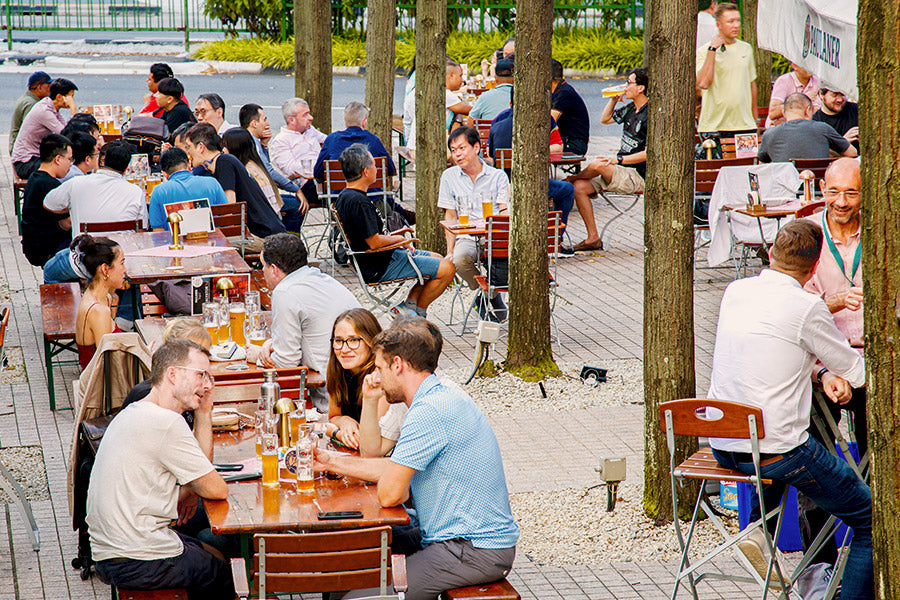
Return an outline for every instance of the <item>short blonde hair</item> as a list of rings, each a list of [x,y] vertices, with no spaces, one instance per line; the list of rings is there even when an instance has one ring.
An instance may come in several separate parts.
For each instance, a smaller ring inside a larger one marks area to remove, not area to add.
[[[210,336],[201,322],[196,319],[185,317],[181,317],[169,321],[165,328],[163,336],[163,344],[174,339],[184,339],[192,341],[203,347],[208,348],[213,344]]]

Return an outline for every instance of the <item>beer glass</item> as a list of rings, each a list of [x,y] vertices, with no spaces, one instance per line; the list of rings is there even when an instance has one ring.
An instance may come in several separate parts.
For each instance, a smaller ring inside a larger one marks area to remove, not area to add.
[[[214,302],[206,302],[202,304],[203,316],[203,324],[211,339],[211,343],[214,345],[219,343],[219,314],[218,303]]]
[[[230,340],[229,323],[228,300],[227,296],[221,296],[216,299],[218,304],[219,314],[219,333],[218,337],[219,343],[224,343]]]
[[[247,314],[249,315],[255,312],[259,312],[261,310],[260,297],[259,291],[247,291],[244,295],[244,302]]]
[[[231,339],[240,346],[245,346],[247,342],[245,337],[244,326],[246,315],[244,302],[232,302],[229,306],[229,322],[231,334]]]
[[[458,204],[457,208],[459,224],[462,227],[468,227],[469,223],[469,207],[471,203],[469,197],[458,198]]]
[[[306,421],[305,408],[301,408],[289,413],[290,433],[291,442],[295,444],[299,442],[301,428],[306,426]]]
[[[263,433],[262,438],[262,485],[268,487],[277,487],[279,484],[279,460],[278,447],[279,449],[278,435],[274,433]]]
[[[305,426],[300,430],[296,447],[297,462],[296,477],[297,481],[296,486],[298,492],[303,493],[314,493],[315,489],[313,467],[314,455],[315,437],[310,434]]]

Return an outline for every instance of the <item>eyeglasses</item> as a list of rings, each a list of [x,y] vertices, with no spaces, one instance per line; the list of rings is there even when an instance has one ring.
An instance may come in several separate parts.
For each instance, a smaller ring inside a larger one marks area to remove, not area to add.
[[[831,190],[824,190],[824,197],[828,199],[835,199],[843,195],[844,198],[849,201],[857,201],[860,197],[860,191],[856,190],[843,190],[845,191]]]
[[[208,371],[186,366],[173,365],[174,368],[192,371],[196,372],[201,374],[201,379],[205,382],[212,384],[214,380],[212,374]]]
[[[203,116],[205,113],[210,112],[210,109],[206,109],[199,108],[195,109],[194,114],[197,116]]]
[[[346,339],[338,338],[332,338],[332,344],[334,351],[340,351],[345,344],[351,350],[357,350],[363,340],[361,337],[351,337]]]

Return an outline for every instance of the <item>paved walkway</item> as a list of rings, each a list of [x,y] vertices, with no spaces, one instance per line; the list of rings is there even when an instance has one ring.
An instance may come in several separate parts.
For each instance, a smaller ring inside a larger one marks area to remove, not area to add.
[[[32,502],[42,541],[41,553],[33,553],[20,516],[8,505],[0,505],[0,600],[109,598],[109,589],[96,578],[84,582],[69,564],[77,545],[67,508],[66,467],[72,435],[72,411],[49,412],[44,366],[38,289],[42,272],[28,265],[21,253],[13,209],[11,168],[5,152],[0,167],[0,262],[0,296],[7,292],[13,313],[5,343],[14,357],[20,347],[28,378],[0,385],[0,446],[41,445],[51,499]],[[568,364],[602,364],[613,359],[642,359],[643,230],[639,220],[623,219],[605,250],[562,260],[559,265],[560,297],[556,311],[561,340],[553,346],[557,359]],[[600,457],[613,453],[627,457],[629,483],[641,481],[643,433],[643,406],[621,406],[540,413],[494,415],[491,420],[501,444],[511,493],[579,488],[597,483],[596,467]],[[521,551],[510,579],[525,599],[656,599],[669,594],[674,565],[671,561],[631,562],[574,566],[537,565]],[[719,299],[734,271],[698,268],[695,289],[697,388],[703,392],[708,380]],[[455,336],[437,308],[431,316],[441,322],[446,338],[442,367],[466,367],[471,363],[473,336]],[[56,369],[57,406],[71,406],[69,382],[77,376],[76,366]],[[744,598],[749,596],[731,584],[719,587],[703,586],[703,598]],[[574,210],[569,229],[573,241],[584,239],[583,224]],[[615,212],[595,200],[596,218],[601,225]],[[616,139],[593,139],[592,147],[598,151],[615,147]],[[346,269],[337,273],[353,287]],[[506,349],[500,343],[496,356],[502,356]],[[0,136],[0,147],[6,148],[5,138]],[[561,443],[563,437],[578,443]],[[405,189],[415,189],[409,180]]]

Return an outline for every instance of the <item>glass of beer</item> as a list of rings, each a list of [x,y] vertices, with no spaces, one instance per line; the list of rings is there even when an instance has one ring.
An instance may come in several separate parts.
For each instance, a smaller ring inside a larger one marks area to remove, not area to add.
[[[301,428],[298,441],[296,445],[297,465],[296,476],[297,480],[296,487],[298,492],[303,493],[315,493],[315,488],[313,467],[315,442],[316,438],[309,433],[308,429],[305,426]]]
[[[301,174],[304,178],[309,179],[313,178],[313,159],[302,159],[301,162]]]
[[[229,322],[231,334],[231,339],[240,346],[244,346],[247,344],[244,332],[244,326],[246,315],[244,302],[232,302],[229,306]]]
[[[479,198],[483,216],[482,218],[485,220],[493,215],[493,201],[489,196],[481,195]]]
[[[206,330],[210,336],[212,344],[214,345],[219,343],[219,312],[218,303],[214,302],[206,302],[202,304],[203,316],[203,323]]]
[[[260,292],[251,290],[246,292],[244,295],[244,302],[246,309],[248,315],[261,311],[260,296]]]
[[[262,461],[262,485],[268,487],[277,487],[279,484],[279,473],[278,436],[274,433],[263,433],[261,453]]]
[[[257,346],[262,346],[267,338],[265,323],[261,312],[248,312],[245,323],[245,332],[248,343]]]
[[[471,203],[469,198],[459,198],[457,208],[459,224],[462,227],[469,227],[469,207]]]
[[[219,343],[223,343],[230,341],[229,322],[229,313],[228,300],[227,296],[221,296],[215,299],[217,301],[219,313],[219,333],[218,337]]]

